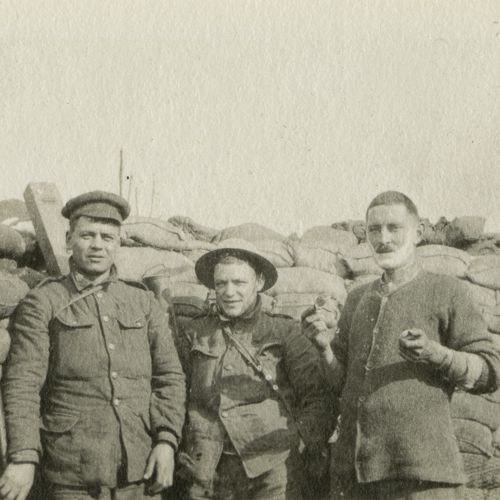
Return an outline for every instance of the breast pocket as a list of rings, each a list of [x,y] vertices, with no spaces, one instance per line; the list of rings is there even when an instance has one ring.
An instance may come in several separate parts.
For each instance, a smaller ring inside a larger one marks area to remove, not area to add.
[[[129,312],[118,312],[117,319],[125,350],[128,363],[127,370],[130,376],[147,377],[151,377],[152,371],[152,365],[148,332],[148,321],[144,313],[131,311]]]
[[[97,319],[87,314],[69,309],[62,312],[55,318],[51,336],[51,355],[55,360],[55,370],[58,375],[73,378],[89,378],[94,377],[98,369],[99,337],[99,331],[96,325]]]
[[[282,358],[282,345],[278,342],[271,342],[273,343],[268,343],[262,346],[257,350],[256,355],[257,359],[264,369],[264,372],[272,377],[273,380],[276,380],[277,374],[277,369],[278,365]]]
[[[220,359],[224,350],[219,346],[210,346],[203,344],[199,344],[195,343],[191,348],[190,359],[191,363],[190,386],[190,396],[197,401],[204,400],[210,398],[210,394],[219,376],[220,366]]]

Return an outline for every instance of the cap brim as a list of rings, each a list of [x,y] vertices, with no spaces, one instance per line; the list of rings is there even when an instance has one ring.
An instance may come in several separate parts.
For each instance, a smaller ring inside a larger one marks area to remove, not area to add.
[[[268,260],[264,257],[256,253],[247,250],[234,248],[219,248],[211,251],[199,258],[195,265],[195,271],[199,281],[208,288],[214,289],[214,270],[217,263],[225,256],[233,256],[245,261],[249,262],[252,267],[263,274],[265,282],[262,291],[263,292],[271,288],[276,282],[278,278],[278,274],[275,266]]]

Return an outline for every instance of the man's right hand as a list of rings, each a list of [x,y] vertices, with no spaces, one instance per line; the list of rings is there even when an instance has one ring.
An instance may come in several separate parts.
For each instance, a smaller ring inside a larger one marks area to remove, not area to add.
[[[326,309],[319,309],[315,308],[305,312],[302,318],[302,325],[303,333],[311,340],[328,362],[330,362],[333,355],[331,348],[331,343],[335,335],[337,328],[338,313],[335,311],[330,311]]]
[[[31,463],[10,463],[0,479],[0,497],[4,500],[25,500],[34,482],[35,464]]]

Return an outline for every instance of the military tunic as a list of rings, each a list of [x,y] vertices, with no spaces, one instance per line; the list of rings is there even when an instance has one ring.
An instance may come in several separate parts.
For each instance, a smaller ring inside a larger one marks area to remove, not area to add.
[[[118,470],[125,464],[127,481],[134,482],[141,481],[151,448],[158,441],[167,441],[176,449],[181,433],[185,411],[185,384],[182,370],[165,317],[152,293],[118,279],[114,266],[108,280],[95,287],[74,270],[69,275],[57,280],[51,280],[29,293],[19,306],[11,324],[12,346],[5,368],[2,385],[8,435],[8,456],[12,462],[38,461],[38,455],[43,453],[42,465],[49,482],[70,485],[98,484],[110,487],[116,487]]]

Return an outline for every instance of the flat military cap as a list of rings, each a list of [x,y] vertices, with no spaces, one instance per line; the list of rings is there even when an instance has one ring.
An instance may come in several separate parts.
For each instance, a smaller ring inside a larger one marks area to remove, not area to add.
[[[94,192],[85,193],[69,200],[63,208],[61,214],[70,221],[75,219],[76,217],[85,216],[96,218],[116,220],[120,224],[127,218],[130,213],[130,204],[123,198],[115,194],[101,191],[92,191]]]
[[[265,283],[262,291],[269,289],[276,283],[278,276],[276,268],[271,262],[259,253],[255,246],[246,240],[238,239],[229,239],[220,242],[217,248],[205,254],[199,258],[195,265],[195,271],[199,281],[209,288],[214,289],[214,273],[215,267],[220,260],[227,256],[233,256],[245,261],[258,273],[262,273],[265,279]]]

